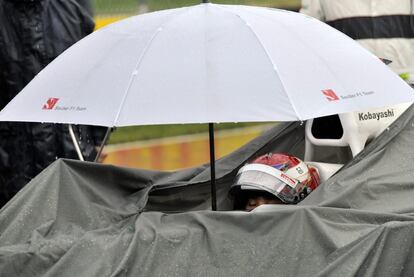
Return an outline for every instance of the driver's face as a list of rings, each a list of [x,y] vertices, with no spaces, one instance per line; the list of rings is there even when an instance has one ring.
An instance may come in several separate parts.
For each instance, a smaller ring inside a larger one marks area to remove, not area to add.
[[[270,198],[263,196],[255,196],[248,198],[246,205],[245,210],[249,212],[259,206],[265,204],[285,204],[280,199],[276,198]]]

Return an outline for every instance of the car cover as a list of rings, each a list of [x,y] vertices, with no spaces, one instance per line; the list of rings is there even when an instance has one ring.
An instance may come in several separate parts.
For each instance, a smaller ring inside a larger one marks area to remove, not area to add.
[[[131,169],[74,160],[57,160],[35,178],[0,211],[0,276],[7,276],[408,276],[414,276],[414,110],[412,106],[395,122],[336,174],[318,187],[314,192],[298,205],[263,205],[252,212],[232,211],[232,200],[227,193],[238,169],[252,157],[271,151],[289,152],[301,156],[304,149],[304,125],[300,122],[280,124],[231,154],[217,161],[218,211],[210,211],[209,164],[193,168],[170,172]]]

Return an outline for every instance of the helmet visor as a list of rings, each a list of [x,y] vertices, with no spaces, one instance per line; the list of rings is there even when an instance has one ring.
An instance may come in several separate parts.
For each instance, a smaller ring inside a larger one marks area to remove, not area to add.
[[[297,203],[299,198],[298,192],[298,188],[301,184],[295,179],[290,177],[286,174],[279,170],[270,166],[261,164],[248,164],[240,169],[237,175],[236,181],[233,185],[233,187],[240,186],[240,190],[259,190],[266,191],[274,195],[284,202],[290,204]]]

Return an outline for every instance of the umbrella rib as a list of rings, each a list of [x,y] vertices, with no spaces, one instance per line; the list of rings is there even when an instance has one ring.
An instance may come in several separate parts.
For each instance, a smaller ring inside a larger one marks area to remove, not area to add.
[[[331,68],[326,60],[323,55],[320,55],[317,50],[315,52],[314,47],[305,40],[301,39],[301,37],[297,35],[297,32],[283,22],[277,21],[277,23],[282,25],[285,28],[296,35],[295,38],[302,44],[306,45],[307,49],[310,49],[314,55],[318,57],[325,64],[327,69],[329,70],[332,75],[338,82],[342,87],[344,87],[340,81],[339,83],[339,79],[337,75]],[[347,38],[348,39],[353,40],[347,36],[343,33],[338,31],[339,34]],[[366,51],[372,55],[374,55],[365,49],[362,50]],[[253,13],[250,10],[246,12],[248,12]],[[308,119],[310,118],[304,118],[306,119],[304,120]],[[274,10],[278,10],[276,9],[271,9]]]
[[[271,64],[277,78],[279,79],[284,91],[287,96],[294,111],[299,120],[303,120],[299,113],[294,104],[289,94],[288,94],[285,86],[282,79],[280,77],[279,72],[277,67],[274,63],[271,57],[260,39],[247,20],[246,20],[240,15],[220,5],[213,5],[239,18],[248,28],[252,33],[260,45],[267,57]]]
[[[119,108],[115,118],[113,126],[117,126],[120,114],[125,103],[127,97],[130,91],[130,89],[138,73],[139,68],[144,57],[151,45],[154,40],[157,36],[162,30],[164,26],[170,22],[172,20],[176,18],[176,15],[180,13],[180,11],[178,11],[173,15],[172,15],[170,19],[160,24],[148,42],[138,59],[135,66],[128,84],[125,91]],[[189,9],[182,9],[180,14],[183,14],[189,11]]]

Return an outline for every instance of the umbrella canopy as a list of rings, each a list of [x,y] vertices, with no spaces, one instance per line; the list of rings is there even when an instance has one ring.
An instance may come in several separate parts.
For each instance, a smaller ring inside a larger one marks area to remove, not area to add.
[[[411,88],[377,58],[348,37],[318,20],[293,12],[257,7],[205,4],[195,6],[168,10],[136,16],[111,25],[93,33],[70,48],[48,66],[20,93],[7,105],[0,115],[0,121],[20,121],[70,123],[110,126],[183,123],[304,120],[321,116],[414,101],[414,94]]]

